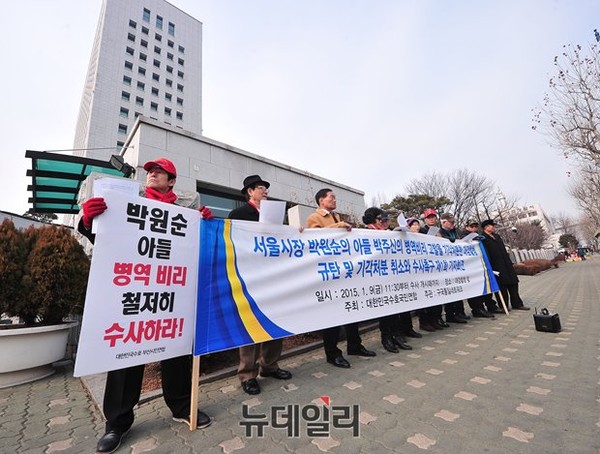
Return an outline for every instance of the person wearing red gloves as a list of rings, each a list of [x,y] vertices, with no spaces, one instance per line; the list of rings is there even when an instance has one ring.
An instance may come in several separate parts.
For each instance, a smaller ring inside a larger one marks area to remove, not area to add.
[[[98,440],[97,453],[111,453],[118,449],[124,436],[134,422],[133,408],[139,402],[144,370],[144,364],[123,369],[108,372],[104,396],[103,409],[106,420],[105,434]],[[175,421],[189,424],[191,392],[191,354],[161,361],[161,366],[163,397],[172,414]],[[175,165],[167,158],[160,158],[145,163],[143,167],[147,172],[145,191],[145,198],[177,205],[178,197],[173,190],[177,175]],[[77,230],[93,243],[96,236],[91,232],[92,220],[102,214],[108,208],[102,196],[88,199],[82,206],[83,211]],[[209,426],[212,422],[210,416],[198,410],[197,427],[202,428]],[[202,206],[198,208],[204,220],[215,218],[209,208]],[[197,197],[193,204],[190,208],[197,208]]]

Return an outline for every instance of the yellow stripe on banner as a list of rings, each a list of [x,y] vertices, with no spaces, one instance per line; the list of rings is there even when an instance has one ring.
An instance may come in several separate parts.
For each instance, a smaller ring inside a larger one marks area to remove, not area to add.
[[[226,257],[226,265],[228,280],[232,291],[232,295],[242,322],[254,342],[263,342],[273,339],[262,326],[253,312],[248,300],[244,295],[241,282],[235,268],[235,254],[231,237],[231,220],[225,220],[224,225],[224,234]]]
[[[488,272],[487,272],[485,260],[484,261],[483,255],[480,257],[484,271],[485,284],[485,288],[487,291],[487,293],[491,293],[491,284]]]

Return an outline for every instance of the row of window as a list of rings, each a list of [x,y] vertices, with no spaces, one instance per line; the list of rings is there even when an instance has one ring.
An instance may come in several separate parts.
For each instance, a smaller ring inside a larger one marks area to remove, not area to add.
[[[130,32],[129,32],[127,37],[129,42],[136,43],[136,35]],[[142,38],[140,41],[140,45],[145,48],[148,48],[148,41]],[[159,54],[161,53],[161,48],[155,45],[154,48],[155,52]],[[180,65],[184,65],[184,58],[178,58],[178,62]],[[159,34],[155,34],[155,39],[160,42],[162,38]],[[173,48],[175,43],[169,40],[168,43],[168,47]],[[183,46],[179,45],[178,48],[179,52],[183,54],[184,50]],[[170,54],[170,59],[173,60],[173,55],[168,52],[168,57]]]
[[[175,26],[172,22],[168,22],[168,27],[167,31],[169,36],[175,36]],[[156,28],[163,31],[163,19],[161,16],[157,16],[156,21]],[[131,19],[130,18],[129,23],[130,28],[137,30],[137,22]],[[141,30],[142,34],[149,36],[150,30],[146,27],[142,25]],[[159,33],[155,33],[155,37],[158,41],[162,41],[162,37]],[[184,53],[186,49],[180,45],[178,47],[179,52]],[[174,47],[174,41],[168,40],[169,47]],[[150,19],[146,20],[144,15],[144,21],[148,23],[150,22]]]
[[[124,63],[125,68],[129,70],[133,70],[133,64],[131,61],[125,60],[125,65]],[[155,58],[153,61],[153,66],[157,68],[161,68],[161,62]],[[170,65],[166,65],[166,69],[167,73],[172,74],[174,73],[174,68]],[[143,66],[138,66],[138,73],[145,75],[146,70]],[[185,74],[183,70],[177,70],[177,76],[183,79]],[[147,56],[140,52],[140,60],[147,62]],[[127,47],[125,52],[130,55],[134,55],[130,51],[131,48]]]
[[[121,96],[122,101],[131,101],[131,93],[124,91],[122,91]],[[139,106],[144,106],[145,99],[140,96],[136,96],[135,100],[135,104]],[[128,117],[129,109],[122,107],[120,113],[121,117],[122,116]],[[154,102],[151,102],[151,110],[158,111],[158,103]],[[179,111],[176,111],[176,118],[180,120],[183,119],[183,113]],[[164,108],[166,114],[171,115],[172,108],[165,106]],[[181,98],[177,98],[177,106],[183,106],[183,101]],[[170,97],[168,100],[170,101]]]
[[[123,84],[127,86],[131,86],[133,80],[130,76],[124,75],[123,78]],[[137,88],[143,91],[145,90],[145,83],[141,81],[137,81]],[[177,83],[176,86],[177,91],[183,93],[184,91],[184,85],[180,83]],[[167,87],[173,87],[173,82],[170,78],[165,78],[165,83]],[[152,79],[157,82],[160,82],[160,75],[153,73],[152,75]],[[145,77],[146,70],[140,67],[138,73]],[[130,70],[132,69],[132,65],[130,68],[127,64],[127,61],[124,67]],[[183,74],[178,77],[183,78]]]
[[[132,86],[132,79],[127,76],[123,76],[123,84],[127,86]],[[145,91],[145,82],[137,81],[136,85],[139,90]],[[158,96],[160,91],[157,87],[151,87],[151,91],[152,95]],[[165,99],[172,102],[172,94],[168,92],[165,92]],[[177,97],[176,99],[177,105],[183,105],[183,98]],[[178,84],[178,90],[183,93],[183,86],[179,87]]]

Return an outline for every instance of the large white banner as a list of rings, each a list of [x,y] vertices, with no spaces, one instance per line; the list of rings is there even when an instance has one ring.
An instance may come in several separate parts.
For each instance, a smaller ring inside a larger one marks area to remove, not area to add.
[[[200,215],[197,211],[116,192],[107,192],[104,196],[109,209],[96,219],[96,235],[74,375],[80,376],[147,363],[191,353],[194,334],[194,319],[197,296],[198,238]]]
[[[302,232],[293,227],[244,221],[204,221],[201,233],[199,293],[194,354],[202,354],[383,316],[458,300],[497,291],[497,284],[486,263],[486,258],[478,242],[451,241],[439,237],[414,233],[355,229],[349,232],[343,229],[307,229]]]

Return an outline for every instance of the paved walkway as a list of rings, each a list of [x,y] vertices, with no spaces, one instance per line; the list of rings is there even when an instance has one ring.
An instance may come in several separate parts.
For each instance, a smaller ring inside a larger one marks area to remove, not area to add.
[[[200,386],[201,408],[215,418],[213,425],[207,429],[191,432],[186,426],[172,422],[162,399],[153,399],[136,409],[136,422],[118,452],[201,453],[312,453],[327,452],[350,453],[421,452],[425,450],[440,453],[600,453],[600,256],[585,261],[565,264],[534,277],[521,277],[521,293],[527,305],[547,308],[561,315],[563,331],[557,334],[535,332],[531,312],[512,311],[509,317],[497,316],[496,320],[477,319],[412,341],[414,351],[391,354],[382,350],[375,331],[366,335],[364,344],[377,351],[378,357],[368,359],[349,357],[353,367],[347,371],[327,365],[321,349],[284,360],[282,365],[295,373],[293,379],[284,383],[269,379],[260,380],[263,391],[259,396],[248,396],[241,391],[235,376]],[[0,453],[94,452],[96,441],[103,431],[103,420],[79,379],[73,379],[71,367],[64,367],[51,377],[38,382],[0,391]],[[323,408],[322,396],[330,396],[332,407],[359,404],[360,436],[354,438],[350,429],[329,427],[329,437],[307,436],[306,421],[300,421],[298,438],[288,437],[286,429],[265,427],[263,437],[247,437],[242,426],[242,404],[247,404],[250,414],[266,413],[269,423],[271,407],[298,404],[299,411],[311,416],[310,403]]]

